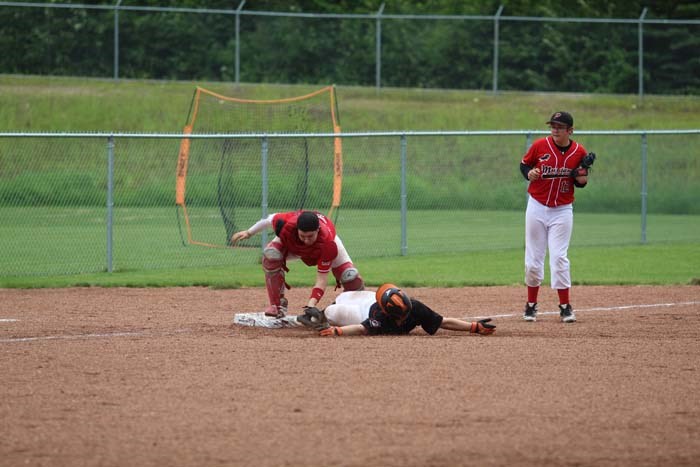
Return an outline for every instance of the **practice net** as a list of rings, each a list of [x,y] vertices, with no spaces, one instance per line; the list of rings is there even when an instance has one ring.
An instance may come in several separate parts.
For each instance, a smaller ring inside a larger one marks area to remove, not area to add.
[[[261,218],[261,214],[311,208],[326,213],[330,217],[336,216],[340,204],[342,181],[342,147],[340,137],[292,137],[294,133],[341,133],[335,87],[329,86],[302,96],[265,100],[243,99],[221,95],[200,87],[196,87],[183,134],[259,134],[251,137],[205,138],[183,138],[179,152],[176,183],[176,206],[178,222],[183,243],[213,247],[229,247],[232,234],[248,227]],[[254,236],[241,246],[255,246],[260,244],[260,237]],[[261,137],[260,134],[291,134],[282,138]]]

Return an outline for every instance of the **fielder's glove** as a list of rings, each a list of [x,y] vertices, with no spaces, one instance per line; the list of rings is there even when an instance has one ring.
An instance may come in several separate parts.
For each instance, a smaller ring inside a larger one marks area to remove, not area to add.
[[[580,166],[584,168],[589,169],[593,164],[596,158],[596,154],[591,152],[591,153],[586,154],[582,160]]]
[[[591,167],[596,159],[596,154],[591,152],[585,155],[582,160],[579,166],[575,169],[571,171],[571,177],[575,178],[581,176],[587,176]]]
[[[320,331],[329,327],[328,321],[323,311],[315,307],[311,307],[305,306],[303,314],[297,317],[297,321],[301,322],[304,326],[309,327],[315,330]]]
[[[492,324],[490,324],[491,318],[487,318],[474,322],[472,322],[470,332],[479,334],[488,335],[494,333],[496,326]]]
[[[342,336],[343,332],[341,327],[334,326],[330,326],[320,331],[319,334],[320,336],[329,337]]]

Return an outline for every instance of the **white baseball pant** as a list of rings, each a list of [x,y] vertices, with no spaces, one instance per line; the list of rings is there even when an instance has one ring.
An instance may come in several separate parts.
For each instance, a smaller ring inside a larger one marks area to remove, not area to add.
[[[570,265],[567,254],[573,227],[573,205],[569,204],[556,207],[548,207],[529,197],[526,213],[525,232],[525,282],[527,286],[534,287],[540,286],[544,277],[544,262],[548,248],[551,279],[551,288],[556,289],[571,288]]]
[[[331,325],[338,326],[343,326],[362,323],[369,315],[369,309],[375,302],[375,291],[349,291],[344,292],[337,296],[335,301],[324,310],[325,315]]]

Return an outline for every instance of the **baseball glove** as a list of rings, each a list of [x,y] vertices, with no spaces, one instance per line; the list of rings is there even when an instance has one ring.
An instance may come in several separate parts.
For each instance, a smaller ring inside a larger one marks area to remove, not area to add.
[[[580,165],[575,169],[571,171],[571,176],[574,178],[581,176],[587,176],[591,167],[595,161],[596,157],[596,154],[591,152],[585,155],[581,161]]]
[[[585,155],[580,165],[582,167],[588,169],[592,166],[595,161],[596,157],[596,154],[591,152]]]
[[[320,331],[329,327],[331,327],[323,311],[315,307],[311,307],[305,306],[303,314],[298,316],[297,320],[305,326],[313,329],[317,331]]]

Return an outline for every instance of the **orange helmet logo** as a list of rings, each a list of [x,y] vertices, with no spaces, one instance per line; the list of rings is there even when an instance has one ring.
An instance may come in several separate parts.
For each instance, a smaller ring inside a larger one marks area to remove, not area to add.
[[[383,312],[395,319],[399,320],[405,317],[410,312],[412,305],[409,297],[397,286],[393,284],[385,284],[380,286],[376,293],[376,300]]]

